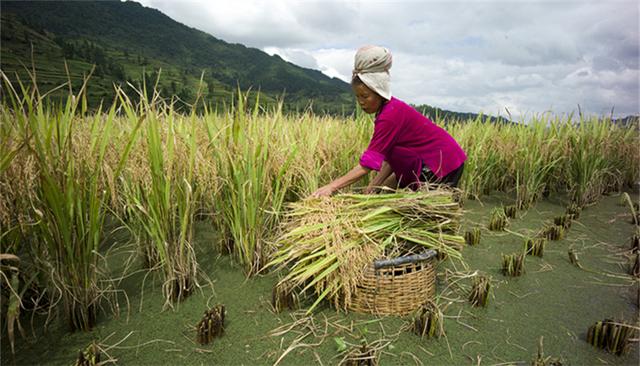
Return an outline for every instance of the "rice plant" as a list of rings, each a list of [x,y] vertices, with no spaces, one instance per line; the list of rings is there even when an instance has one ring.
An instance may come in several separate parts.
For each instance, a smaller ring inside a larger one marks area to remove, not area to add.
[[[505,255],[503,254],[501,255],[502,259],[502,265],[501,270],[503,275],[513,277],[521,276],[524,272],[525,264],[525,254],[514,253],[514,254]]]
[[[103,188],[102,177],[104,173],[102,166],[106,149],[111,137],[117,105],[113,105],[104,116],[99,109],[94,118],[85,118],[87,125],[81,130],[76,114],[81,103],[85,104],[86,79],[78,97],[69,96],[63,109],[56,112],[45,108],[41,100],[27,99],[31,112],[28,116],[29,129],[33,140],[33,155],[38,167],[38,184],[32,211],[38,219],[33,231],[51,259],[43,261],[54,285],[61,293],[66,316],[71,329],[89,330],[95,325],[99,303],[103,290],[98,282],[98,249],[105,236],[103,228],[107,210],[106,203],[108,197]],[[127,149],[121,152],[120,162],[126,161]],[[111,172],[117,176],[122,168],[121,164]],[[80,110],[80,114],[84,115],[84,110]]]
[[[494,231],[503,231],[508,224],[508,220],[504,212],[501,208],[494,208],[491,213],[490,220],[488,224],[488,229]]]
[[[231,117],[231,126],[227,131],[225,148],[218,150],[217,160],[223,163],[220,172],[223,182],[217,207],[221,214],[225,230],[233,240],[233,254],[238,261],[243,264],[248,275],[253,275],[262,269],[268,260],[268,256],[272,250],[268,245],[270,234],[276,230],[284,202],[285,195],[291,184],[291,177],[287,173],[296,153],[295,146],[279,146],[272,143],[273,136],[278,132],[278,125],[281,121],[281,114],[277,110],[267,119],[258,119],[257,109],[249,116],[245,110],[247,96],[240,93],[235,111]]]
[[[146,163],[150,177],[148,187],[134,187],[139,183],[130,178],[125,180],[125,185],[129,185],[127,200],[128,204],[132,209],[132,228],[142,233],[136,237],[151,241],[139,243],[143,248],[150,263],[158,258],[156,267],[161,269],[164,275],[163,292],[168,305],[189,295],[197,284],[197,265],[192,245],[193,225],[197,201],[200,193],[193,181],[196,149],[195,140],[196,132],[193,118],[177,121],[171,105],[167,106],[166,120],[161,119],[160,113],[150,104],[146,104],[146,113],[139,119],[145,123]],[[123,107],[129,116],[136,116],[132,105],[123,100]],[[185,144],[183,149],[176,149],[176,144]]]
[[[638,331],[638,328],[623,321],[616,321],[609,319],[604,319],[606,320],[596,322],[594,325],[590,326],[587,332],[587,342],[595,347],[604,349],[609,352],[619,356],[628,353],[631,347],[631,341],[635,338]]]
[[[479,276],[473,277],[471,290],[469,294],[469,298],[470,303],[474,306],[479,306],[486,307],[491,291],[491,283],[492,277],[485,275],[477,275]]]

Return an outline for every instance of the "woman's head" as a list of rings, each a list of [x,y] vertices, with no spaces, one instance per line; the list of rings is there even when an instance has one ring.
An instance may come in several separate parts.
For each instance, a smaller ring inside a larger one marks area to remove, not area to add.
[[[378,112],[386,100],[377,93],[370,88],[356,75],[352,79],[352,89],[358,103],[364,112],[369,114]]]
[[[385,100],[389,100],[391,97],[389,82],[390,77],[389,73],[392,63],[392,57],[390,52],[386,48],[377,46],[366,46],[358,49],[354,59],[354,67],[352,79],[352,84],[355,88],[359,82],[365,85],[369,90],[374,92]]]

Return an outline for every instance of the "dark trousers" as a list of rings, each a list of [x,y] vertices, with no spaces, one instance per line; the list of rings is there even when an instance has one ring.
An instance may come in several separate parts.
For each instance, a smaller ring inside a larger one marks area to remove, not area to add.
[[[451,187],[457,187],[460,179],[462,175],[464,168],[464,163],[457,168],[445,176],[441,178],[439,178],[424,164],[419,178],[421,182],[427,182],[433,184],[440,184],[447,185]]]

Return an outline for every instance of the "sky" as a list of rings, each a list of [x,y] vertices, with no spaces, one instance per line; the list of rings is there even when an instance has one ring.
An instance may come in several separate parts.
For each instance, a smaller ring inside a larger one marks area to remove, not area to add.
[[[393,96],[410,103],[423,104],[456,111],[491,114],[526,119],[549,112],[560,116],[581,109],[583,113],[608,115],[613,111],[615,117],[640,114],[639,30],[640,2],[623,0],[575,1],[544,0],[532,1],[499,1],[479,0],[427,1],[379,0],[375,1],[247,0],[184,1],[174,0],[141,0],[142,5],[158,9],[175,20],[208,33],[222,40],[257,48],[303,67],[317,69],[328,75],[349,82],[356,50],[363,45],[381,45],[392,52],[391,87]]]

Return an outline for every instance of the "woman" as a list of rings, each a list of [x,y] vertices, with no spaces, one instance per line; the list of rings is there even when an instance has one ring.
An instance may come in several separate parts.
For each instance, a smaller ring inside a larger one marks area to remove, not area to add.
[[[466,155],[457,142],[443,129],[435,124],[412,107],[391,96],[389,85],[389,72],[392,62],[392,56],[386,48],[375,46],[367,46],[359,49],[356,54],[352,79],[352,87],[357,100],[364,112],[376,115],[373,136],[366,151],[362,154],[359,164],[343,176],[318,189],[312,196],[329,196],[336,191],[357,181],[372,170],[379,171],[364,192],[373,193],[377,187],[382,186],[417,189],[424,182],[440,184],[456,187],[462,174]]]

